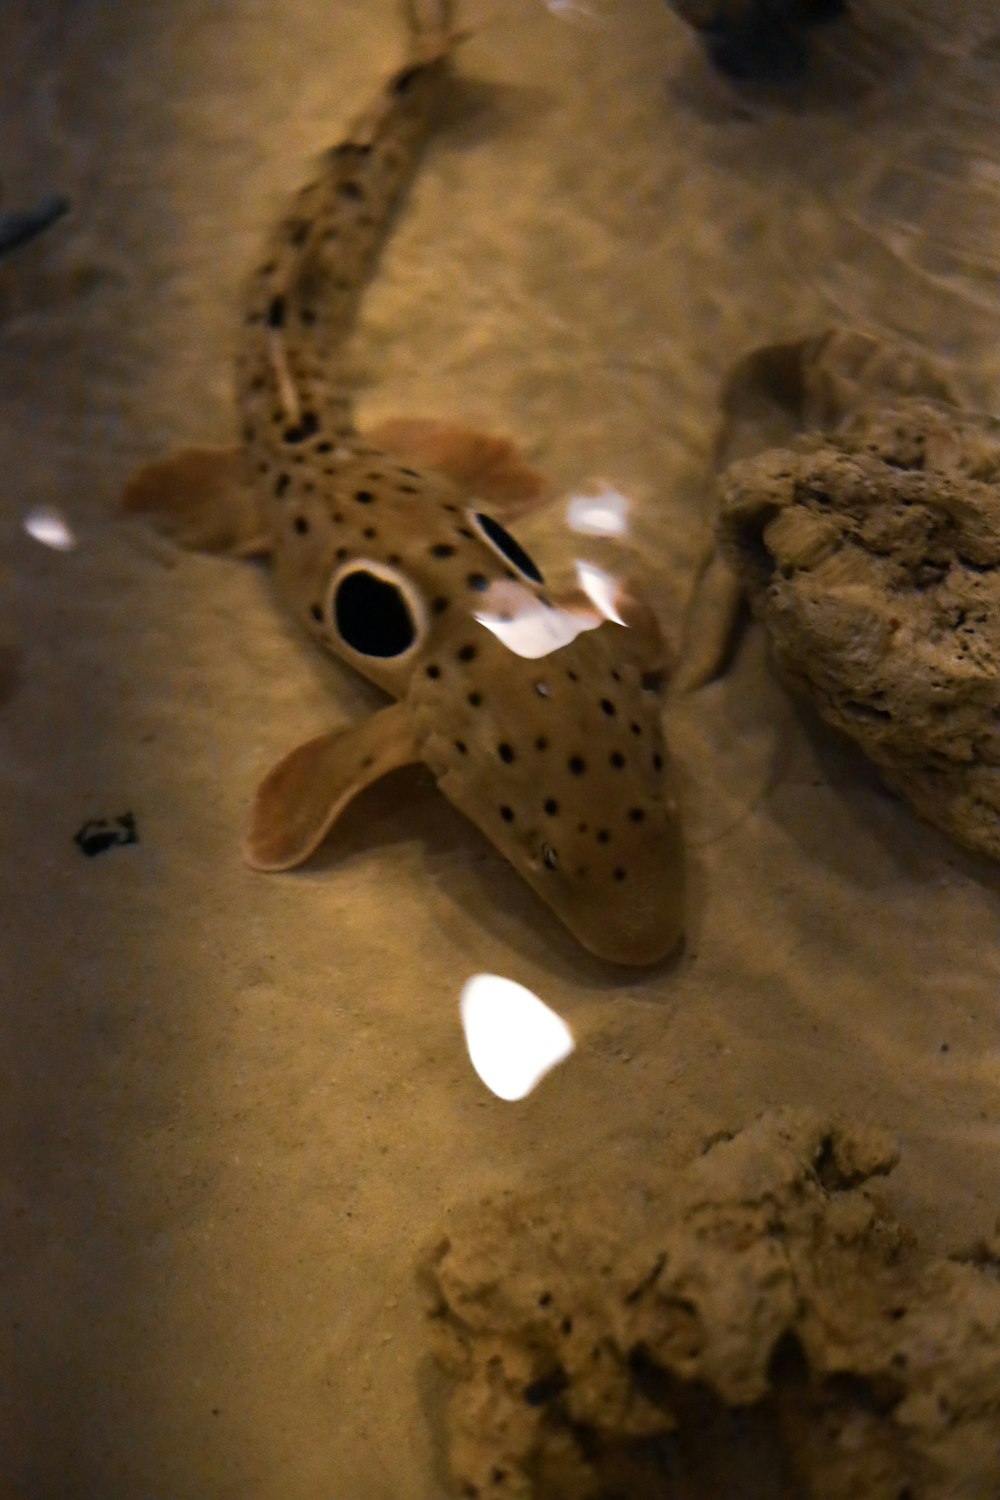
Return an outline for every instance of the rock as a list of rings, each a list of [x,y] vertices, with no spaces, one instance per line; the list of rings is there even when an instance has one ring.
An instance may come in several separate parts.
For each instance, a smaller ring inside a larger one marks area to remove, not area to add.
[[[893,1168],[895,1152],[880,1133],[780,1111],[713,1145],[681,1173],[647,1164],[640,1180],[595,1181],[585,1172],[576,1188],[489,1203],[460,1217],[428,1259],[435,1352],[451,1381],[447,1440],[455,1494],[477,1500],[712,1500],[725,1494],[755,1500],[995,1500],[1000,1446],[1000,1239],[961,1259],[929,1257],[871,1193],[870,1181]]]
[[[974,851],[1000,859],[1000,422],[926,400],[908,398],[861,413],[830,437],[812,439],[791,450],[773,450],[730,467],[721,480],[719,533],[722,547],[769,635],[773,661],[788,683],[811,698],[824,720],[857,741],[890,785],[922,816]]]

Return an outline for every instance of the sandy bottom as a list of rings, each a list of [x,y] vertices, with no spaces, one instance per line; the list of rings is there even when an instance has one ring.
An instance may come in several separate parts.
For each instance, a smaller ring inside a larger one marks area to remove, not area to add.
[[[257,877],[242,867],[237,844],[255,783],[273,760],[306,735],[370,712],[377,692],[309,647],[275,607],[264,570],[176,553],[114,519],[115,499],[134,464],[179,442],[229,439],[231,334],[238,282],[277,203],[399,54],[391,0],[181,0],[105,6],[8,0],[4,13],[5,207],[64,189],[76,212],[0,272],[3,622],[0,638],[4,876],[0,1480],[19,1500],[317,1500],[427,1500],[444,1494],[437,1392],[413,1265],[461,1204],[497,1188],[556,1191],[648,1156],[682,1162],[710,1132],[739,1128],[765,1106],[810,1104],[886,1128],[903,1150],[886,1195],[928,1250],[945,1251],[990,1228],[996,1213],[1000,1114],[1000,878],[915,821],[862,763],[792,705],[770,676],[760,633],[748,634],[731,675],[668,716],[692,857],[689,941],[681,959],[653,974],[613,972],[588,959],[424,775],[402,773],[357,803],[325,856],[297,876]],[[368,304],[357,348],[362,413],[451,416],[517,436],[565,492],[605,478],[635,498],[635,565],[673,633],[707,518],[705,480],[719,379],[746,347],[843,320],[942,354],[968,400],[994,406],[1000,366],[999,30],[993,0],[858,0],[848,64],[827,36],[817,86],[777,101],[718,83],[663,0],[593,0],[600,24],[554,16],[537,0],[469,0],[464,92],[428,159]],[[456,1006],[461,984],[476,971],[501,973],[536,990],[576,1031],[578,1052],[521,1105],[494,1100],[469,1067]],[[72,839],[87,819],[134,814],[139,840],[87,859]],[[80,539],[75,552],[49,551],[22,531],[29,509],[60,506]],[[543,563],[570,556],[560,510],[521,531]]]

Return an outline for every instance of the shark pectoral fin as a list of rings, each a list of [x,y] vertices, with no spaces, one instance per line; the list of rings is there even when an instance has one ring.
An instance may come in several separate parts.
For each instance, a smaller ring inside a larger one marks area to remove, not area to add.
[[[540,472],[531,466],[511,440],[482,432],[460,425],[425,419],[400,417],[386,420],[367,434],[373,442],[417,467],[426,467],[441,473],[466,493],[484,502],[498,520],[514,519],[548,503],[552,496],[548,482]]]
[[[687,605],[682,626],[678,663],[671,682],[671,690],[675,695],[691,692],[705,685],[723,672],[735,642],[743,598],[742,586],[727,559],[716,550],[713,539],[705,554]]]
[[[319,846],[344,808],[364,788],[396,768],[420,760],[409,710],[400,703],[381,710],[356,727],[339,729],[304,742],[276,764],[259,785],[242,851],[251,868],[267,872],[286,870],[303,863]]]
[[[136,472],[126,484],[121,503],[126,514],[143,516],[160,532],[185,548],[247,557],[269,553],[273,544],[258,497],[246,481],[242,450],[235,448],[188,448],[148,465]]]

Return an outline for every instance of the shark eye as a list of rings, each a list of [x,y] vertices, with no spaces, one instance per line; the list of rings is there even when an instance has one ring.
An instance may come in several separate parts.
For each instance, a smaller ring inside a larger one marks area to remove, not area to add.
[[[492,517],[480,512],[470,512],[469,517],[482,537],[492,549],[513,566],[521,575],[538,584],[544,583],[543,575],[530,556],[511,534]]]
[[[353,561],[348,567],[335,574],[330,587],[327,612],[337,634],[345,645],[361,655],[382,659],[398,659],[413,650],[427,632],[426,610],[420,596],[403,574],[374,560]]]

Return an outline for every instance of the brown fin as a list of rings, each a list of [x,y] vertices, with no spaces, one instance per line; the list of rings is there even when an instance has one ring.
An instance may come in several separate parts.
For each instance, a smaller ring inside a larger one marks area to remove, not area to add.
[[[953,405],[957,397],[942,367],[927,356],[918,355],[852,328],[833,326],[818,335],[792,343],[761,346],[741,358],[729,373],[721,397],[722,421],[717,441],[715,466],[718,473],[734,460],[788,444],[801,432],[831,430],[867,406],[886,404],[901,396],[927,396]]]
[[[307,741],[288,754],[271,769],[257,790],[249,828],[243,843],[244,856],[252,868],[263,871],[287,870],[304,862],[319,846],[344,808],[357,793],[392,770],[420,759],[409,712],[403,704],[392,704],[353,728],[342,728]]]
[[[671,680],[671,693],[684,694],[704,686],[722,673],[734,648],[743,601],[742,588],[728,560],[716,550],[714,537],[703,559],[684,613],[677,667]]]
[[[157,530],[185,548],[245,557],[269,553],[273,545],[259,500],[246,481],[242,451],[236,448],[187,448],[138,470],[127,483],[122,498],[122,508],[127,514],[145,516]]]
[[[418,467],[427,467],[441,473],[464,491],[484,501],[499,519],[515,518],[547,503],[551,496],[550,486],[542,474],[530,465],[511,440],[459,425],[428,419],[399,417],[387,419],[366,435],[375,443]]]

